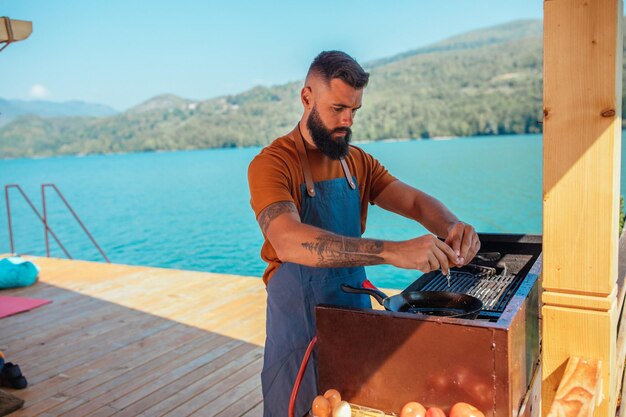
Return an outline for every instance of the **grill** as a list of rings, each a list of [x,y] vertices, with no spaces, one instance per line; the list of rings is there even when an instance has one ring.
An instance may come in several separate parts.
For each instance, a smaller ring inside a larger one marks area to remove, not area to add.
[[[472,264],[459,268],[451,268],[451,278],[449,284],[446,276],[439,271],[434,271],[424,275],[408,287],[405,291],[448,291],[468,294],[481,300],[484,306],[479,315],[479,319],[497,320],[501,315],[523,280],[525,275],[521,273],[524,268],[532,259],[531,255],[512,253],[502,255],[500,252],[490,252],[488,257],[473,260]]]
[[[483,303],[484,307],[481,312],[482,315],[490,313],[500,314],[514,293],[515,275],[496,275],[485,277],[480,277],[471,273],[459,271],[453,271],[451,280],[455,283],[448,287],[446,277],[439,273],[425,286],[420,290],[427,291],[448,291],[468,294],[480,299]]]
[[[407,401],[418,401],[429,407],[436,406],[448,409],[456,402],[465,401],[477,406],[488,417],[531,417],[536,392],[529,389],[537,368],[540,342],[539,319],[539,278],[541,267],[541,236],[480,234],[482,256],[461,268],[452,268],[450,284],[440,271],[433,271],[418,278],[405,291],[448,291],[469,294],[483,301],[483,309],[475,320],[388,311],[380,311],[321,305],[316,307],[316,326],[318,353],[319,392],[335,387],[349,401],[390,412],[397,412]]]

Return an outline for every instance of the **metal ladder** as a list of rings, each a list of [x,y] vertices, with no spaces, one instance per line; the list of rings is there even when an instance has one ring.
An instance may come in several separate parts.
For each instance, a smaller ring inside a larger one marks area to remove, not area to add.
[[[50,258],[49,233],[70,260],[74,258],[72,257],[48,224],[46,197],[46,188],[52,188],[60,198],[94,245],[103,257],[107,263],[111,263],[109,259],[70,205],[55,184],[51,183],[41,184],[41,190],[43,209],[43,217],[39,212],[20,186],[16,184],[5,185],[5,197],[7,212],[10,243],[12,253],[15,253],[9,195],[9,189],[13,188],[17,189],[39,219],[44,224],[44,229],[46,249],[46,256]]]

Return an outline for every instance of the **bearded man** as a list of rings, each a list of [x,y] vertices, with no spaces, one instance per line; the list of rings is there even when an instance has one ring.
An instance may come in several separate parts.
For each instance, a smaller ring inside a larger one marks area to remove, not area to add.
[[[382,264],[428,272],[439,268],[446,275],[450,267],[466,265],[480,249],[479,239],[473,227],[461,221],[436,199],[396,179],[372,156],[350,143],[353,120],[360,106],[370,76],[350,55],[337,51],[326,51],[318,55],[311,64],[301,94],[304,113],[293,131],[275,140],[255,157],[249,166],[248,175],[252,206],[265,239],[260,255],[268,264],[263,276],[267,292],[266,338],[262,379],[265,417],[286,417],[290,395],[305,351],[315,332],[314,307],[321,303],[360,308],[371,308],[369,296],[343,293],[340,284],[359,286],[366,279],[364,266]],[[368,204],[373,204],[419,222],[432,233],[401,242],[362,238],[366,223]],[[303,377],[295,410],[295,416],[304,416],[317,392],[317,378],[314,354]]]

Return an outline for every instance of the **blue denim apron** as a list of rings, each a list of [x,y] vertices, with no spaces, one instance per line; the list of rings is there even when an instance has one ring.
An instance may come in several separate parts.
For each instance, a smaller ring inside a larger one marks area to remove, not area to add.
[[[319,303],[361,308],[371,308],[370,296],[344,293],[339,286],[343,283],[359,287],[366,277],[364,267],[326,268],[310,267],[293,263],[284,262],[269,280],[267,287],[267,314],[264,364],[261,376],[264,401],[264,417],[287,417],[290,395],[307,346],[315,334],[315,322],[314,309]],[[314,196],[309,195],[306,184],[302,184],[301,221],[344,236],[361,237],[360,198],[356,178],[352,177],[344,164],[345,178],[316,182]],[[308,411],[317,392],[317,369],[315,350],[302,379],[296,403],[294,415],[300,417]],[[348,182],[347,177],[352,178],[352,188]],[[295,141],[302,140],[300,136]]]

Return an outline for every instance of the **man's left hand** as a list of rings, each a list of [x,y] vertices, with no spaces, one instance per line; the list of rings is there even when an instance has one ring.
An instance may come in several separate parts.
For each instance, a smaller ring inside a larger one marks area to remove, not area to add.
[[[456,266],[466,265],[473,259],[480,249],[481,246],[479,238],[474,228],[470,225],[460,221],[449,227],[448,235],[445,240],[446,244],[451,247],[460,259],[461,264]]]

